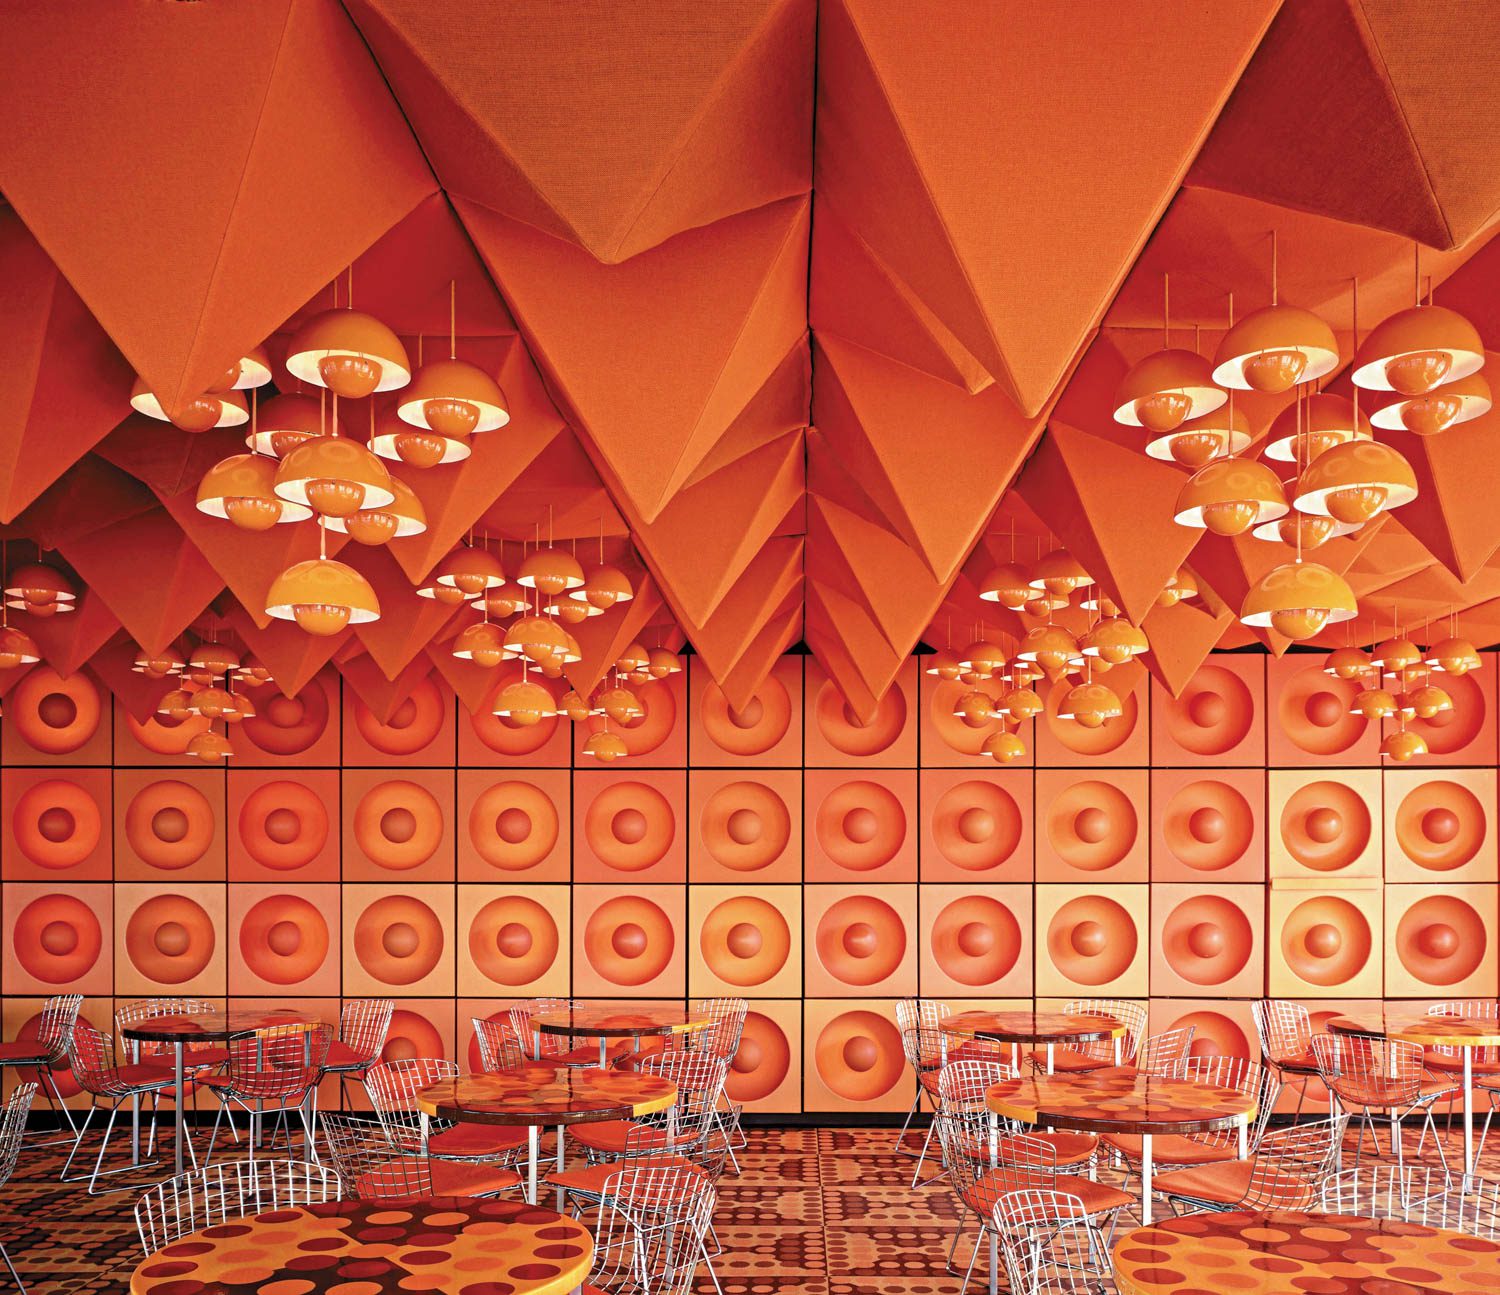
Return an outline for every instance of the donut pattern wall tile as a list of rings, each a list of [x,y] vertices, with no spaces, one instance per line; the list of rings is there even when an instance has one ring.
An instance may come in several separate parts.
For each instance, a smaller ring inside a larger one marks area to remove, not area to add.
[[[226,888],[222,885],[186,882],[168,887],[143,883],[118,884],[114,889],[115,989],[126,994],[223,995],[227,988],[226,913]]]
[[[1497,881],[1496,786],[1494,770],[1447,769],[1387,770],[1383,774],[1385,805],[1385,877],[1388,882],[1440,883],[1489,882]]]
[[[1151,774],[1151,881],[1156,882],[1197,882],[1205,888],[1240,882],[1265,882],[1266,864],[1263,804],[1266,785],[1265,771],[1220,768],[1192,769],[1152,769]]]
[[[801,770],[760,769],[694,770],[689,773],[688,875],[691,882],[755,885],[800,882],[803,876],[802,847],[803,774]]]
[[[63,992],[80,992],[91,995],[111,994],[114,980],[113,889],[110,885],[86,884],[67,886],[45,883],[6,883],[0,891],[0,909],[3,913],[6,955],[0,963],[0,992],[51,996]]]
[[[1040,769],[1036,776],[1036,878],[1038,882],[1085,883],[1106,888],[1118,882],[1146,881],[1149,869],[1148,855],[1149,829],[1143,812],[1147,802],[1148,777],[1144,770],[1107,769],[1087,773]]]
[[[911,810],[916,802],[917,772],[870,769],[854,774],[832,770],[809,771],[806,775],[805,880],[812,882],[859,884],[917,880],[917,833]]]
[[[686,776],[683,772],[634,768],[628,771],[581,771],[574,774],[574,879],[583,882],[648,885],[686,881]]]
[[[1378,879],[1382,874],[1382,845],[1377,826],[1382,816],[1382,785],[1379,770],[1271,771],[1268,786],[1268,825],[1270,877],[1293,878],[1335,886],[1355,879]]]
[[[52,880],[67,884],[85,881],[108,881],[112,879],[112,844],[108,828],[112,812],[110,770],[100,769],[35,770],[17,768],[0,775],[0,874],[4,880]]]
[[[1351,710],[1359,686],[1323,672],[1321,655],[1291,654],[1267,662],[1268,763],[1272,766],[1366,766],[1379,764],[1379,728]]]
[[[922,770],[919,801],[922,826],[919,848],[919,865],[921,881],[996,884],[1032,881],[1034,870],[1032,819],[1034,776],[1029,769],[993,769],[985,771],[955,770]]]
[[[115,869],[117,878],[170,885],[192,881],[222,880],[226,877],[225,784],[223,773],[199,768],[165,771],[117,770],[114,777]]]
[[[920,981],[924,994],[960,996],[981,992],[995,996],[1030,996],[1033,988],[1032,887],[1024,885],[979,884],[922,885],[918,894],[923,942],[920,948]]]
[[[1495,886],[1446,883],[1434,886],[1412,885],[1390,886],[1385,889],[1385,993],[1391,997],[1493,998],[1497,991],[1500,955],[1497,951],[1497,894]]]
[[[1384,920],[1381,888],[1332,890],[1296,888],[1278,889],[1274,885],[1270,891],[1268,937],[1268,993],[1277,997],[1379,997],[1383,991]]]
[[[455,773],[451,770],[392,769],[388,770],[344,770],[342,786],[344,848],[343,879],[405,887],[409,883],[454,880],[455,856],[453,815]]]
[[[108,765],[112,762],[112,733],[108,695],[89,673],[81,672],[65,677],[43,663],[29,670],[5,696],[5,718],[0,734],[0,758],[8,765],[58,765],[75,766]]]
[[[1237,766],[1262,767],[1265,762],[1266,733],[1264,719],[1265,689],[1265,658],[1260,655],[1217,654],[1197,670],[1175,699],[1155,678],[1151,682],[1152,761],[1156,766]]]
[[[570,926],[570,887],[564,886],[479,885],[458,888],[458,993],[477,996],[500,995],[516,997],[567,996],[569,973],[565,945]]]
[[[555,769],[518,769],[489,771],[459,770],[457,775],[458,815],[456,824],[458,880],[463,882],[532,884],[569,881],[572,846],[571,783],[568,771]]]
[[[894,1024],[894,1002],[893,998],[861,1000],[808,1000],[804,1015],[804,1109],[834,1112],[851,1111],[900,1111],[910,1103],[910,1086],[900,1036]]]
[[[383,719],[355,695],[352,689],[344,688],[341,732],[343,765],[349,766],[396,765],[446,766],[454,763],[456,746],[456,718],[453,698],[432,675],[421,682]]]
[[[336,996],[341,985],[340,964],[339,894],[337,885],[257,884],[234,885],[229,892],[228,948],[228,993],[233,994]]]
[[[1148,978],[1148,888],[1143,885],[1119,885],[1103,888],[1073,885],[1038,885],[1035,890],[1037,955],[1036,960],[1036,994],[1069,997],[1144,997]]]
[[[345,884],[342,888],[343,985],[346,992],[358,995],[399,996],[454,995],[456,961],[454,921],[455,895],[453,886],[412,884],[384,885]]]
[[[580,885],[573,889],[572,974],[575,995],[630,998],[681,997],[685,994],[686,972],[685,926],[687,913],[684,886],[639,886],[628,884],[618,886]]]
[[[1148,1031],[1155,1033],[1192,1026],[1194,1032],[1189,1055],[1196,1057],[1228,1056],[1254,1061],[1260,1060],[1258,1040],[1248,1001],[1223,998],[1154,998],[1149,1005]]]
[[[236,882],[277,882],[290,887],[340,880],[341,840],[338,821],[339,775],[335,770],[230,770],[226,773],[227,801],[226,808],[229,880]]]
[[[916,686],[917,666],[915,657],[906,661],[872,715],[862,717],[854,712],[835,685],[811,657],[806,660],[804,706],[805,762],[808,768],[845,766],[913,768],[917,762]]]
[[[688,950],[688,993],[694,997],[786,998],[800,993],[802,981],[801,888],[793,886],[740,887],[703,885],[690,888],[688,930],[696,934]]]
[[[1158,884],[1151,891],[1150,985],[1153,994],[1192,995],[1220,994],[1227,998],[1259,996],[1264,981],[1261,936],[1265,928],[1265,888],[1251,885],[1213,885],[1189,884]]]
[[[691,763],[696,767],[742,766],[797,767],[802,766],[803,658],[795,655],[780,658],[766,679],[742,707],[733,706],[697,656],[688,659],[691,718],[689,733]]]
[[[804,887],[804,977],[807,994],[855,996],[900,996],[914,993],[917,980],[917,886],[875,885],[857,887],[816,885]]]
[[[1123,710],[1119,717],[1106,720],[1098,728],[1086,728],[1059,715],[1059,707],[1068,690],[1063,687],[1050,687],[1043,682],[1036,685],[1044,700],[1044,710],[1033,723],[1037,765],[1073,767],[1086,765],[1143,766],[1149,762],[1149,692],[1136,665],[1116,667],[1122,676],[1135,669],[1141,686],[1127,690],[1112,670],[1109,679],[1119,694]]]

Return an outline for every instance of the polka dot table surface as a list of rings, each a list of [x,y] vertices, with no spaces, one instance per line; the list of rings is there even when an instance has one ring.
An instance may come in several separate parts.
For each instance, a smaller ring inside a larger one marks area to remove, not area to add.
[[[517,1201],[464,1198],[429,1198],[410,1202],[332,1202],[253,1215],[189,1233],[141,1262],[131,1276],[130,1295],[319,1295],[325,1291],[381,1295],[391,1292],[442,1291],[452,1295],[559,1295],[579,1287],[591,1266],[593,1240],[580,1222]]]
[[[162,1042],[225,1039],[266,1029],[319,1024],[318,1016],[290,1009],[271,1009],[267,1010],[240,1010],[154,1016],[124,1027],[122,1032],[126,1038]]]
[[[629,1118],[665,1109],[676,1101],[676,1084],[660,1076],[635,1071],[534,1065],[512,1070],[464,1076],[435,1083],[417,1093],[418,1108],[433,1117],[483,1123],[519,1125],[554,1125]]]
[[[1123,1036],[1126,1030],[1115,1018],[1103,1015],[1067,1014],[1058,1012],[1000,1011],[975,1010],[944,1017],[939,1024],[944,1031],[1004,1042],[1053,1042],[1102,1040]]]
[[[1500,1290],[1500,1242],[1464,1233],[1392,1220],[1291,1212],[1230,1212],[1184,1216],[1127,1233],[1114,1247],[1116,1284],[1122,1295],[1202,1295],[1232,1291],[1256,1295],[1305,1292],[1309,1295],[1393,1295],[1423,1291],[1456,1293]]]
[[[1416,1043],[1428,1047],[1476,1047],[1500,1045],[1500,1019],[1484,1019],[1452,1014],[1426,1015],[1414,1012],[1395,1011],[1382,1014],[1332,1018],[1326,1025],[1332,1033],[1382,1036]]]
[[[1035,1076],[1005,1080],[991,1087],[986,1095],[988,1109],[1000,1115],[1032,1124],[1048,1124],[1075,1130],[1151,1134],[1181,1134],[1227,1128],[1257,1114],[1256,1095],[1184,1079],[1141,1075],[1132,1070],[1108,1070],[1083,1074]]]

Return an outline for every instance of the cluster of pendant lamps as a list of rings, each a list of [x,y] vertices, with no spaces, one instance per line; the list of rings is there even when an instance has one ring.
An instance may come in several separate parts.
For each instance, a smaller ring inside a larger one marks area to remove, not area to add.
[[[1455,312],[1423,300],[1417,263],[1415,304],[1386,320],[1359,342],[1356,284],[1354,299],[1353,400],[1319,390],[1318,382],[1340,366],[1338,343],[1330,326],[1312,312],[1278,302],[1275,234],[1272,238],[1272,303],[1235,322],[1233,318],[1211,361],[1195,351],[1165,347],[1132,366],[1115,394],[1114,419],[1148,432],[1147,454],[1196,469],[1180,491],[1174,521],[1226,537],[1248,534],[1292,548],[1294,557],[1273,567],[1248,590],[1238,619],[1296,642],[1314,638],[1329,625],[1352,620],[1358,612],[1354,591],[1337,571],[1303,556],[1333,538],[1354,534],[1372,520],[1415,499],[1418,485],[1411,466],[1396,449],[1374,438],[1377,428],[1435,436],[1490,409],[1482,340],[1471,323]],[[1409,663],[1404,650],[1393,658],[1399,695],[1388,710],[1382,709],[1389,690],[1376,686],[1368,714],[1399,723],[1385,754],[1402,761],[1421,753],[1422,739],[1404,728],[1406,718],[1440,713],[1447,695],[1434,685],[1427,694],[1416,671],[1435,669],[1408,640],[1393,640],[1417,654]],[[1294,395],[1268,431],[1262,460],[1244,454],[1253,438],[1242,407],[1236,410],[1237,391]],[[1384,666],[1373,658],[1348,677],[1383,676]],[[1473,645],[1447,657],[1466,661]],[[1408,708],[1400,700],[1414,694],[1419,698]]]
[[[155,713],[178,722],[197,716],[208,721],[208,727],[191,738],[185,753],[209,764],[220,764],[234,755],[229,726],[254,717],[257,711],[247,691],[234,691],[237,683],[242,690],[273,682],[270,672],[254,655],[243,655],[228,645],[211,639],[181,653],[173,647],[162,653],[138,652],[131,669],[151,679],[177,678],[179,685],[160,698]],[[215,722],[223,723],[223,733],[214,728]]]
[[[4,583],[0,595],[0,670],[38,663],[42,657],[34,638],[25,630],[10,624],[10,612],[17,611],[44,618],[74,612],[77,608],[77,588],[65,572],[44,562],[39,550],[36,562],[23,563],[13,571],[8,571],[6,557],[7,542],[0,541],[0,582]]]

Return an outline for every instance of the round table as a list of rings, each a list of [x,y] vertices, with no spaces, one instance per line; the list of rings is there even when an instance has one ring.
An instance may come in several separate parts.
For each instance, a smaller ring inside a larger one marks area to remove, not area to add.
[[[1464,1141],[1464,1171],[1466,1176],[1474,1174],[1473,1119],[1473,1049],[1481,1047],[1500,1047],[1500,1019],[1471,1017],[1446,1013],[1434,1015],[1410,1012],[1392,1011],[1379,1014],[1334,1017],[1327,1022],[1329,1032],[1341,1035],[1366,1035],[1410,1042],[1424,1047],[1443,1046],[1459,1049],[1462,1059],[1462,1098]]]
[[[1248,1121],[1258,1113],[1257,1095],[1183,1079],[1116,1071],[1025,1077],[1001,1081],[987,1089],[986,1104],[991,1113],[1021,1122],[1086,1132],[1140,1135],[1142,1140],[1141,1213],[1143,1224],[1152,1221],[1152,1136],[1196,1133],[1238,1128],[1241,1159],[1247,1154]]]
[[[677,1101],[677,1085],[664,1077],[644,1072],[572,1067],[555,1067],[533,1063],[516,1069],[472,1075],[439,1081],[419,1091],[416,1098],[425,1146],[429,1118],[525,1128],[529,1130],[528,1200],[537,1201],[539,1132],[542,1126],[556,1126],[559,1134],[558,1170],[563,1168],[562,1128],[566,1125],[636,1117],[669,1108]]]
[[[714,1024],[714,1018],[705,1012],[688,1010],[674,1004],[652,1003],[601,1002],[576,1004],[572,1008],[538,1013],[531,1015],[534,1056],[541,1056],[541,1035],[572,1037],[599,1037],[599,1066],[608,1066],[608,1040],[612,1038],[631,1038],[639,1048],[639,1038],[701,1032]]]
[[[971,1010],[948,1016],[940,1020],[942,1062],[947,1063],[947,1037],[949,1033],[962,1034],[997,1042],[1012,1044],[1015,1069],[1020,1069],[1019,1048],[1021,1044],[1045,1044],[1047,1074],[1053,1073],[1055,1046],[1060,1043],[1078,1043],[1113,1039],[1115,1065],[1121,1062],[1121,1042],[1126,1032],[1125,1025],[1109,1015],[1017,1010]]]
[[[183,1173],[185,1095],[184,1047],[192,1043],[221,1042],[278,1027],[315,1027],[323,1023],[318,1017],[291,1009],[235,1009],[148,1017],[121,1028],[121,1038],[134,1043],[148,1042],[169,1043],[173,1049],[173,1067],[176,1098],[174,1105],[175,1147],[175,1174]],[[137,1145],[139,1101],[132,1099],[132,1148]]]
[[[1500,1242],[1456,1231],[1391,1220],[1287,1211],[1236,1211],[1185,1215],[1128,1232],[1112,1247],[1115,1279],[1120,1295],[1172,1295],[1185,1291],[1272,1293],[1385,1291],[1439,1291],[1451,1294],[1500,1290]]]
[[[437,1197],[408,1201],[347,1200],[272,1211],[234,1219],[190,1233],[143,1260],[132,1273],[130,1295],[250,1295],[263,1290],[292,1290],[308,1295],[329,1291],[357,1291],[362,1295],[405,1295],[418,1290],[441,1290],[452,1295],[480,1295],[504,1289],[510,1295],[558,1295],[579,1289],[590,1270],[595,1243],[581,1222],[516,1200]]]

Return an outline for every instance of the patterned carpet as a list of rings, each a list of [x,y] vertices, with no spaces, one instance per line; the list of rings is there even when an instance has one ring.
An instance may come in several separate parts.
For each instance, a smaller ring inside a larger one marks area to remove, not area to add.
[[[944,1273],[944,1255],[959,1213],[945,1183],[914,1192],[909,1185],[914,1162],[892,1154],[893,1130],[751,1130],[749,1150],[740,1152],[741,1175],[725,1177],[714,1222],[725,1253],[716,1264],[725,1295],[958,1295],[961,1281]],[[130,1213],[136,1194],[128,1190],[90,1199],[79,1184],[57,1183],[61,1157],[57,1149],[26,1147],[10,1186],[0,1190],[0,1237],[33,1295],[123,1292],[141,1253]],[[981,1258],[970,1295],[984,1290]],[[1483,1168],[1500,1170],[1500,1157],[1492,1149]],[[714,1291],[705,1275],[698,1280],[697,1295]],[[967,1241],[960,1246],[961,1261],[967,1262]],[[144,1186],[153,1180],[148,1169],[140,1178]],[[1447,1143],[1452,1156],[1457,1138],[1451,1134]]]

